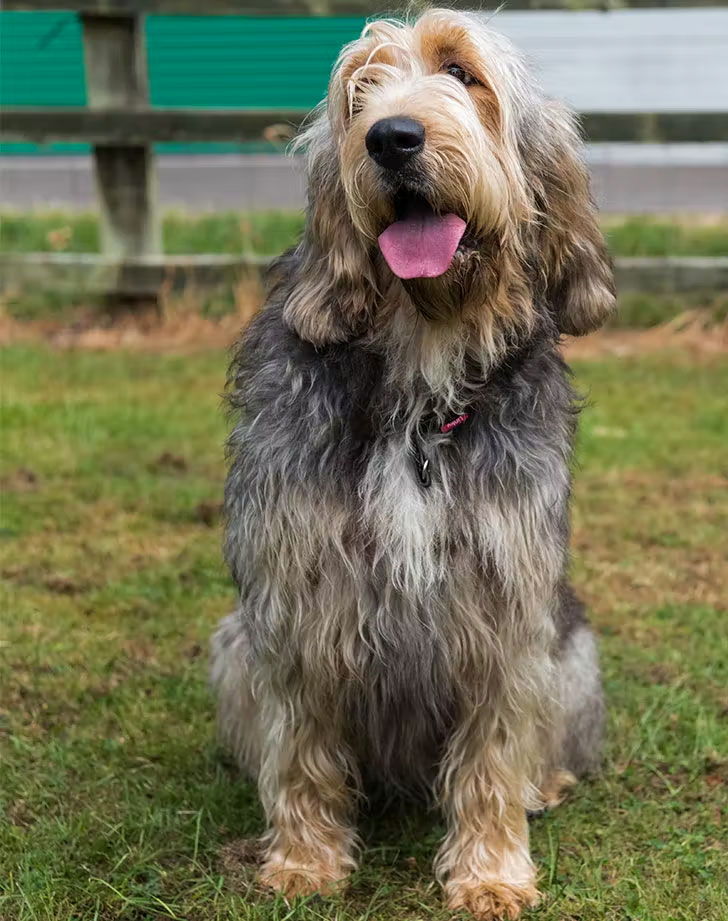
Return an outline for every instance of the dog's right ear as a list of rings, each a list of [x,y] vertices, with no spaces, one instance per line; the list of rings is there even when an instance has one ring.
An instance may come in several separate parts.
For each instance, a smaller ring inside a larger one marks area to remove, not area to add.
[[[340,176],[338,151],[323,113],[301,139],[301,144],[306,145],[308,194],[307,220],[303,239],[295,253],[293,274],[284,308],[284,319],[301,337],[317,346],[350,340],[364,332],[369,323],[375,306],[376,292],[373,270],[366,243],[355,230],[350,217]]]

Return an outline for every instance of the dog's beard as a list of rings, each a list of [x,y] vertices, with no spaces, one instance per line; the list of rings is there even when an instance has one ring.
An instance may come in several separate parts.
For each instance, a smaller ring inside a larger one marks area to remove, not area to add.
[[[417,278],[400,281],[415,307],[425,320],[435,323],[448,323],[459,319],[469,306],[483,303],[486,297],[491,273],[488,269],[488,261],[479,250],[468,248],[456,254],[450,267],[446,273],[436,278]]]
[[[390,254],[384,252],[383,233],[379,238],[379,246],[393,274],[398,275],[400,281],[419,313],[430,322],[440,323],[455,319],[467,305],[482,296],[486,287],[480,250],[481,242],[465,227],[455,249],[448,267],[442,274],[408,277],[397,269],[410,267],[405,262],[403,266],[400,261],[393,265]],[[442,215],[451,209],[444,207],[433,207],[428,201],[438,199],[427,185],[419,179],[414,182],[410,177],[392,196],[395,223],[388,223],[388,232],[404,223],[414,223],[419,230],[416,216],[414,222],[405,220],[412,215],[423,215],[433,220],[442,222]],[[427,272],[427,258],[421,264],[418,258],[419,250],[410,254],[418,268],[422,265]],[[459,219],[451,213],[450,218]]]

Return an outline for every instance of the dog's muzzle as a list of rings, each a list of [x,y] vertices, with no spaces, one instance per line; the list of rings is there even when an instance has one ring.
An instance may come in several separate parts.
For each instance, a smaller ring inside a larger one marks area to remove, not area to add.
[[[466,221],[457,214],[442,212],[417,190],[425,178],[416,157],[425,146],[425,127],[421,122],[403,115],[379,120],[372,125],[366,135],[365,142],[369,157],[384,170],[382,185],[392,196],[395,218],[378,236],[379,247],[390,270],[402,280],[437,278],[446,273],[451,265],[466,229]]]
[[[394,171],[402,169],[424,148],[425,138],[425,127],[418,121],[405,117],[391,117],[377,121],[367,132],[365,142],[369,155],[374,162],[384,169]]]

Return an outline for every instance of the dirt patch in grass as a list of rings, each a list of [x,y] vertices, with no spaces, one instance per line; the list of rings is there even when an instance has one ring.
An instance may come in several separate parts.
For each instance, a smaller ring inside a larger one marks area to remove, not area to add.
[[[19,343],[45,342],[57,348],[96,351],[128,350],[138,352],[188,353],[229,348],[255,313],[259,299],[258,290],[243,286],[236,292],[234,312],[218,316],[208,316],[196,311],[194,300],[158,306],[147,305],[113,314],[100,314],[96,307],[75,312],[73,319],[49,316],[33,320],[20,320],[0,309],[0,345]],[[624,357],[673,349],[685,351],[693,358],[707,359],[728,354],[728,318],[717,320],[710,309],[687,310],[668,322],[648,329],[605,329],[582,339],[565,338],[564,351],[569,360],[587,360],[613,356]]]
[[[60,349],[77,349],[95,351],[109,351],[123,349],[138,352],[158,352],[187,353],[229,347],[256,312],[262,300],[260,281],[256,278],[243,278],[229,291],[220,310],[207,310],[210,300],[191,286],[180,294],[161,291],[158,301],[136,301],[126,305],[106,306],[97,301],[76,302],[55,311],[46,309],[27,315],[17,315],[12,306],[16,294],[5,295],[0,301],[0,344],[44,342]]]
[[[684,312],[666,323],[647,329],[606,329],[581,339],[567,338],[564,350],[568,360],[585,360],[608,357],[627,357],[677,348],[696,358],[709,358],[713,356],[722,356],[728,353],[728,320],[715,321],[711,311],[698,309]]]
[[[134,313],[126,312],[113,316],[99,317],[98,312],[88,311],[68,326],[63,320],[47,318],[41,320],[21,321],[6,315],[0,317],[0,345],[23,343],[44,342],[60,349],[76,349],[94,351],[126,350],[140,352],[190,353],[205,350],[226,349],[233,344],[247,320],[246,315],[232,314],[216,318],[190,313],[161,314],[154,308],[145,307]]]
[[[631,633],[633,639],[641,640],[645,625],[633,616],[636,607],[654,605],[706,605],[721,611],[728,603],[728,569],[725,564],[726,553],[725,530],[728,526],[728,477],[706,475],[680,478],[634,471],[599,475],[584,473],[576,477],[575,500],[572,515],[572,551],[576,562],[579,590],[596,616],[608,618],[613,627],[615,611],[623,611],[626,617],[620,628]]]
[[[38,488],[39,482],[38,475],[30,468],[21,466],[1,477],[0,478],[0,491],[21,492],[33,491]]]

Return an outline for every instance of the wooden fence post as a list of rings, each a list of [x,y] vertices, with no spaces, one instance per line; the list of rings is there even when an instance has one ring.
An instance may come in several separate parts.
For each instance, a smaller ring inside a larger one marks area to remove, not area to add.
[[[100,210],[102,253],[119,259],[160,254],[162,249],[161,230],[157,212],[157,196],[153,149],[149,144],[131,146],[94,145],[95,177]],[[147,57],[143,15],[121,16],[82,14],[83,42],[88,107],[93,109],[116,108],[147,108],[149,100]]]

